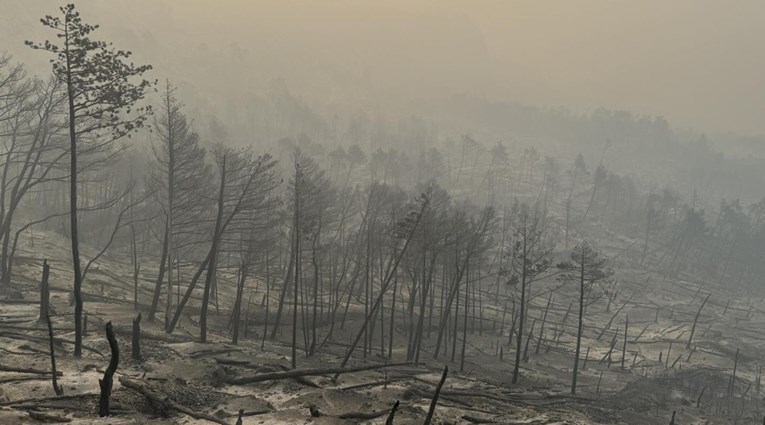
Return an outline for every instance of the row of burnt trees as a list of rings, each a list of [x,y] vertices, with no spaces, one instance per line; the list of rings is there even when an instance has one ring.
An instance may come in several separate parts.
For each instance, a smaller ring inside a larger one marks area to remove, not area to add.
[[[351,163],[341,186],[326,177],[315,162],[297,149],[291,154],[294,168],[288,189],[279,194],[275,162],[268,157],[207,142],[211,155],[201,146],[168,82],[153,126],[157,137],[152,144],[151,172],[140,194],[118,192],[121,210],[105,247],[96,257],[104,253],[124,225],[123,215],[130,216],[133,261],[139,271],[135,227],[146,239],[157,239],[147,247],[159,246],[159,266],[148,315],[153,320],[164,297],[166,332],[172,332],[203,276],[199,339],[206,341],[208,308],[212,297],[216,298],[221,256],[233,252],[239,259],[233,326],[236,337],[248,274],[265,258],[266,292],[270,292],[271,257],[276,260],[276,269],[285,275],[271,332],[274,338],[281,326],[283,309],[291,303],[293,363],[296,357],[298,323],[302,323],[305,352],[309,356],[330,339],[338,313],[342,307],[341,328],[354,300],[364,303],[363,326],[354,345],[363,339],[364,355],[372,353],[376,324],[380,323],[381,351],[385,352],[384,303],[391,299],[387,355],[392,355],[397,293],[408,310],[407,357],[418,360],[423,344],[425,309],[428,313],[427,335],[431,334],[431,322],[437,310],[434,357],[451,342],[454,359],[458,340],[459,318],[463,318],[462,357],[464,363],[469,302],[484,291],[479,287],[486,276],[498,275],[497,286],[506,279],[520,287],[517,342],[521,346],[532,282],[544,277],[550,265],[551,245],[544,245],[545,208],[520,207],[509,214],[518,218],[512,238],[503,233],[499,256],[490,266],[483,261],[495,251],[495,209],[452,200],[444,190],[432,185],[416,207],[406,202],[407,196],[398,188],[376,183],[350,188]],[[148,109],[139,109],[137,116],[124,117],[152,86],[145,80],[133,85],[130,81],[150,68],[125,64],[130,52],[114,51],[105,43],[90,40],[89,35],[96,27],[83,23],[72,5],[60,9],[64,18],[46,17],[42,23],[58,32],[64,43],[59,46],[49,43],[29,45],[53,53],[55,81],[62,86],[67,105],[61,109],[69,135],[68,145],[69,167],[60,179],[69,181],[69,235],[72,240],[76,342],[75,353],[80,355],[82,339],[82,283],[93,258],[82,268],[79,252],[78,213],[83,209],[77,198],[82,172],[77,163],[94,152],[94,164],[108,164],[121,149],[114,144],[142,126],[148,116]],[[196,269],[181,297],[180,265]],[[283,250],[269,235],[275,227],[281,229]],[[440,167],[437,152],[428,152],[431,171]],[[502,277],[498,271],[509,257],[512,273]],[[320,337],[321,322],[329,318],[329,330]],[[440,296],[434,274],[441,265]],[[533,167],[520,174],[533,181]],[[279,210],[280,194],[287,200],[287,208]],[[356,152],[351,161],[362,161]]]
[[[406,338],[406,358],[419,362],[423,350],[430,348],[435,359],[450,350],[455,360],[459,341],[463,369],[469,316],[482,317],[481,296],[495,292],[493,303],[508,308],[512,302],[510,337],[516,337],[514,381],[518,381],[522,349],[532,334],[527,332],[529,302],[568,282],[579,282],[578,360],[583,317],[592,287],[609,276],[603,262],[587,244],[576,244],[570,262],[554,266],[554,242],[578,240],[573,228],[591,216],[626,211],[632,214],[640,200],[628,179],[618,178],[600,165],[590,174],[582,156],[577,158],[563,187],[557,162],[547,157],[542,172],[534,172],[540,155],[527,149],[513,180],[505,180],[511,167],[501,145],[496,146],[486,174],[478,168],[480,147],[474,139],[464,138],[458,167],[444,167],[444,156],[432,149],[420,154],[420,196],[412,202],[407,192],[392,184],[397,156],[374,154],[381,166],[359,172],[366,158],[358,147],[333,158],[347,161],[324,174],[322,164],[292,145],[280,170],[272,157],[226,146],[224,130],[212,131],[212,140],[204,140],[195,132],[172,85],[166,84],[152,122],[147,109],[135,109],[153,85],[139,77],[150,68],[126,63],[130,52],[115,51],[107,44],[89,39],[96,27],[83,23],[72,5],[61,8],[62,17],[46,17],[42,22],[60,36],[60,43],[29,44],[54,55],[52,83],[26,83],[12,67],[6,87],[13,93],[29,93],[28,99],[9,106],[9,144],[3,188],[11,187],[3,217],[4,254],[10,240],[12,214],[26,191],[60,182],[69,183],[69,211],[53,213],[68,217],[73,256],[76,354],[82,353],[82,285],[90,265],[129,227],[131,236],[125,240],[135,266],[134,295],[138,309],[148,298],[139,293],[140,260],[151,258],[159,267],[153,277],[147,316],[153,320],[164,302],[164,330],[173,332],[190,302],[200,305],[199,339],[206,342],[211,302],[219,309],[218,289],[230,275],[236,274],[230,321],[235,342],[244,311],[245,334],[253,284],[265,283],[263,334],[276,338],[287,320],[291,325],[293,367],[297,359],[299,328],[302,332],[302,348],[309,357],[331,340],[337,323],[343,329],[349,316],[362,324],[347,356],[360,344],[364,355],[370,355],[378,343],[382,355],[393,356],[395,334],[403,327]],[[118,144],[146,123],[152,123],[151,153],[131,157],[139,182],[129,190],[102,189],[78,202],[79,190],[98,183],[77,181],[92,168],[114,163],[123,146]],[[116,213],[101,250],[83,266],[80,258],[78,220],[83,210],[113,207]],[[503,208],[511,194],[537,191],[536,202]],[[676,207],[669,205],[655,214],[647,212],[646,248],[654,216],[677,216]],[[462,201],[454,200],[432,177],[445,176],[447,180]],[[685,259],[693,246],[686,240],[675,256]],[[480,194],[488,186],[489,199],[462,195],[466,190]]]

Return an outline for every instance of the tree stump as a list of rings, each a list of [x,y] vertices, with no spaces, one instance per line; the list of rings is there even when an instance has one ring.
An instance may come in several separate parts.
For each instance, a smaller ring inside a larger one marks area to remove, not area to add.
[[[107,340],[108,340],[111,351],[111,359],[107,368],[104,373],[104,378],[99,380],[99,384],[101,391],[99,403],[99,416],[104,417],[110,414],[109,404],[114,374],[115,373],[119,363],[119,349],[112,326],[111,321],[109,321],[105,326]]]

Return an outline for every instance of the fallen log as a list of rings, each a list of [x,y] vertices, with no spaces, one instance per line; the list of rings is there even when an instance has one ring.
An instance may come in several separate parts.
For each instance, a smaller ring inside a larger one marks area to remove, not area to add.
[[[31,377],[20,377],[4,378],[0,379],[0,384],[15,382],[30,381],[34,381],[38,380],[43,381],[48,380],[48,377],[44,376],[33,376]]]
[[[88,398],[93,398],[98,396],[99,394],[87,393],[85,394],[65,395],[59,396],[55,396],[40,398],[30,398],[17,400],[7,401],[0,402],[0,406],[7,406],[16,404],[33,403],[37,403],[49,401],[53,401],[74,400]]]
[[[0,337],[6,337],[11,339],[15,339],[25,341],[30,341],[39,342],[44,344],[48,344],[48,337],[39,337],[22,333],[2,331],[0,333]],[[90,346],[83,344],[83,349],[87,350],[99,355],[99,356],[104,357],[103,353],[96,349]],[[64,343],[72,345],[75,345],[75,342],[71,340],[59,338],[55,338],[54,341],[60,344]]]
[[[143,385],[140,383],[124,376],[120,376],[119,381],[124,387],[132,389],[138,392],[148,399],[154,408],[166,415],[168,411],[174,411],[182,413],[196,419],[205,420],[223,425],[229,425],[226,421],[213,416],[191,410],[170,400],[170,399],[161,397],[158,393],[147,384]]]
[[[55,423],[67,423],[72,421],[71,418],[55,415],[48,414],[34,411],[28,411],[30,418],[40,422]]]
[[[223,382],[230,385],[242,385],[267,381],[285,379],[289,379],[307,376],[317,376],[331,374],[341,374],[358,372],[393,367],[410,366],[415,363],[410,362],[403,362],[399,363],[377,364],[363,366],[352,368],[330,368],[293,370],[281,372],[277,372],[265,373],[260,375],[245,377],[228,377],[223,379]]]
[[[409,379],[409,377],[399,377],[395,378],[392,378],[370,382],[352,385],[339,388],[341,391],[345,391],[358,389],[363,388],[373,387],[390,384],[394,382],[400,381],[402,380]]]
[[[242,413],[232,413],[226,414],[226,417],[235,417],[240,418],[240,417],[244,418],[245,417],[261,415],[271,413],[273,412],[273,410],[267,409],[256,410],[250,411],[245,411],[242,409],[239,411]]]
[[[303,376],[300,376],[293,378],[295,381],[306,386],[314,388],[321,388],[321,386]],[[286,372],[290,370],[288,367],[283,365],[279,365],[280,369],[281,369]]]
[[[381,411],[379,412],[351,412],[343,413],[336,416],[340,419],[349,420],[349,419],[364,420],[369,420],[378,418],[383,416],[389,412],[385,411]]]
[[[52,370],[45,370],[30,368],[16,367],[10,366],[0,365],[0,372],[9,372],[26,373],[40,375],[52,375]],[[63,372],[57,371],[55,376],[63,376]]]
[[[205,357],[214,356],[220,354],[225,354],[233,352],[241,352],[241,349],[227,348],[228,349],[216,350],[201,350],[188,353],[191,359],[197,359]]]
[[[463,415],[462,418],[468,422],[475,424],[479,424],[496,423],[496,421],[495,420],[483,418],[475,417],[468,415]]]

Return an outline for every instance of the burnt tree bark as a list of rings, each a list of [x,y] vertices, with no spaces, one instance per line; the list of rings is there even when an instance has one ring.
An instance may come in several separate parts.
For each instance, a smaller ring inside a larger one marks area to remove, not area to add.
[[[140,312],[133,321],[132,336],[132,358],[137,361],[141,359],[140,348],[140,323],[142,316]]]
[[[55,392],[57,396],[63,395],[63,387],[57,384],[57,371],[56,366],[53,333],[50,317],[46,313],[45,320],[47,324],[49,339],[50,357],[51,361],[52,375],[52,384]]]
[[[428,413],[422,425],[430,425],[432,420],[441,390],[445,381],[447,377],[448,371],[448,366],[445,366],[441,379],[436,389],[430,405]]]
[[[43,272],[40,289],[40,309],[38,322],[49,321],[49,276],[50,267],[46,259],[44,259],[43,268]]]
[[[119,363],[119,349],[112,326],[111,321],[108,321],[105,327],[107,340],[108,340],[111,351],[111,359],[109,364],[104,373],[104,378],[98,381],[101,391],[99,403],[99,416],[103,417],[110,415],[110,410],[109,405],[114,373],[115,373]]]

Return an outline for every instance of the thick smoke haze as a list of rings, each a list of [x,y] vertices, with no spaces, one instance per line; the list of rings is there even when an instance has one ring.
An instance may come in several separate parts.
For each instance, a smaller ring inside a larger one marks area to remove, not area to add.
[[[294,93],[316,107],[375,108],[429,115],[421,103],[461,93],[546,107],[565,107],[577,112],[589,112],[599,107],[667,118],[675,127],[715,133],[765,134],[765,99],[760,93],[765,67],[763,50],[765,3],[755,0],[730,2],[687,0],[601,1],[342,1],[130,1],[110,1],[83,1],[78,4],[84,16],[102,24],[103,30],[120,46],[130,46],[139,58],[155,65],[154,76],[163,80],[166,76],[197,89],[197,94],[205,100],[225,98],[229,94],[261,90],[277,78]],[[2,46],[30,65],[44,66],[42,58],[20,48],[22,41],[40,33],[37,17],[50,12],[50,2],[3,0],[0,4],[0,35]]]
[[[707,424],[765,424],[762,381],[765,316],[765,66],[764,0],[266,0],[0,0],[0,406],[0,424],[53,423],[169,423],[454,425],[471,423],[604,425]]]

